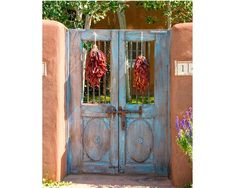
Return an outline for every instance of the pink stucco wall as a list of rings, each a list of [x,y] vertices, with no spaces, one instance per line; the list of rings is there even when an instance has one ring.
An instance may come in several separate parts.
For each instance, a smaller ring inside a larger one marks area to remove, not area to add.
[[[174,62],[175,60],[182,61],[192,61],[192,23],[185,23],[183,24],[178,24],[173,26],[172,30],[171,51],[171,55],[170,59],[171,63],[171,138],[172,142],[171,146],[172,150],[171,165],[171,171],[173,184],[177,187],[181,187],[186,184],[192,182],[192,165],[188,162],[188,158],[184,155],[176,143],[176,135],[177,135],[175,127],[175,121],[176,115],[180,115],[190,106],[192,106],[192,76],[175,76],[175,67]]]
[[[66,159],[65,122],[65,92],[64,88],[65,82],[65,44],[66,28],[61,24],[57,22],[53,21],[47,21],[43,20],[43,57],[42,61],[46,63],[47,71],[47,75],[42,77],[43,81],[43,176],[55,180],[61,180],[62,177],[64,177],[66,170]]]

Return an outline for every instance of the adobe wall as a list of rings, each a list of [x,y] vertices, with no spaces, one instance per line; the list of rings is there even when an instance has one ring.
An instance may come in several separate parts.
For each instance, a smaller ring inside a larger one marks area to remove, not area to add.
[[[43,57],[42,61],[47,63],[47,75],[43,77],[43,176],[55,180],[61,180],[66,174],[66,137],[65,100],[65,63],[66,43],[65,39],[66,33],[66,28],[60,23],[53,21],[49,21],[43,20]],[[190,182],[192,179],[192,169],[186,158],[177,145],[175,141],[176,137],[175,122],[175,116],[181,114],[188,107],[192,105],[192,76],[175,76],[174,71],[174,60],[192,60],[192,23],[186,23],[184,24],[177,24],[172,28],[171,55],[170,59],[171,61],[171,136],[172,144],[171,173],[173,184],[178,187]]]
[[[163,15],[163,13],[159,11],[152,10],[148,10],[136,5],[136,2],[132,2],[128,1],[130,2],[125,2],[130,6],[125,11],[126,25],[126,29],[165,29],[167,28],[166,19]],[[97,24],[92,23],[91,28],[94,29],[120,29],[117,13],[108,12],[106,18],[96,23]],[[156,23],[149,24],[145,21],[147,16],[153,16],[153,17],[158,19],[158,22]]]
[[[192,169],[191,165],[189,165],[187,157],[181,151],[175,141],[177,133],[175,127],[175,121],[176,115],[180,115],[190,106],[192,106],[192,76],[175,76],[175,67],[174,62],[175,60],[190,61],[192,60],[192,23],[185,23],[183,24],[177,24],[172,27],[171,53],[170,62],[171,60],[171,99],[170,97],[171,103],[171,135],[172,145],[171,172],[173,184],[177,187],[180,187],[192,181]]]
[[[64,90],[65,80],[65,44],[66,29],[64,25],[58,22],[53,21],[43,20],[43,57],[42,61],[46,63],[47,75],[42,77],[43,81],[43,177],[48,178],[55,180],[60,180],[64,177],[66,170],[66,159],[65,122],[65,117],[64,113],[65,109],[65,94]]]

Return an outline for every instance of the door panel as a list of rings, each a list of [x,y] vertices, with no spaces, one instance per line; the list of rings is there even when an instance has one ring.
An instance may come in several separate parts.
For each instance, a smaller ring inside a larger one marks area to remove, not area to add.
[[[119,133],[115,133],[114,123],[114,118],[97,117],[91,116],[93,117],[85,117],[84,115],[83,120],[83,138],[82,138],[84,146],[83,157],[83,162],[81,166],[80,165],[81,172],[92,173],[117,173],[117,163],[113,163],[111,162],[118,160],[114,158],[117,154],[117,149],[118,149],[116,145],[112,145],[113,142],[117,142],[118,139],[117,134]]]
[[[74,145],[71,149],[72,156],[70,156],[69,161],[72,167],[71,172],[74,173],[118,173],[118,117],[113,115],[108,115],[107,111],[112,107],[117,108],[118,106],[118,97],[117,93],[118,89],[118,33],[117,31],[99,30],[96,31],[92,30],[75,30],[78,36],[77,38],[71,37],[70,39],[73,44],[80,43],[80,51],[84,52],[77,57],[79,63],[82,68],[77,76],[81,76],[80,85],[82,82],[82,87],[80,90],[80,94],[82,90],[82,95],[78,99],[75,93],[71,95],[71,99],[75,99],[79,101],[80,108],[79,115],[80,121],[75,121],[77,129],[70,128],[71,140],[76,140],[81,146],[79,152],[76,147],[78,145]],[[107,61],[108,71],[101,81],[101,86],[98,88],[92,88],[85,80],[85,65],[87,52],[89,51],[89,46],[93,45],[95,40],[94,31],[98,34],[96,38],[96,43],[100,49],[106,53],[107,57]],[[78,87],[77,82],[72,82],[70,87],[74,88]],[[78,137],[76,130],[80,130],[81,134]],[[70,58],[70,63],[72,62]]]
[[[132,160],[138,163],[142,163],[146,161],[150,156],[153,146],[153,135],[152,130],[147,122],[142,119],[134,119],[136,120],[130,122],[128,127],[126,131],[126,140],[127,146],[126,151],[128,154],[129,160],[127,157],[127,162],[131,159]]]
[[[142,106],[142,114],[138,113],[128,113],[123,117],[119,117],[119,150],[120,172],[127,173],[154,173],[163,176],[168,175],[169,156],[167,143],[168,135],[167,136],[168,126],[167,114],[168,106],[167,102],[168,100],[168,65],[169,59],[165,58],[169,55],[167,50],[169,46],[167,43],[167,32],[159,34],[153,34],[148,31],[136,31],[132,33],[131,31],[120,31],[119,36],[119,83],[122,87],[119,88],[119,105],[128,112],[137,112],[140,106]],[[148,61],[154,72],[150,72],[150,84],[152,80],[155,84],[150,85],[147,92],[143,94],[138,93],[133,87],[132,89],[133,67],[134,61],[137,56],[142,54],[146,56]],[[122,125],[122,118],[125,118],[125,129],[121,129]],[[155,96],[150,101],[150,97],[151,95]],[[147,45],[144,41],[148,41]],[[151,43],[152,48],[149,47]]]
[[[120,149],[123,154],[120,158],[122,157],[123,162],[120,167],[121,167],[122,172],[127,173],[155,173],[154,154],[154,140],[155,136],[154,133],[155,125],[154,127],[156,113],[155,112],[155,106],[146,104],[142,105],[130,104],[126,104],[125,109],[132,111],[138,110],[138,106],[142,106],[143,111],[141,115],[135,113],[126,115],[126,129],[121,129],[119,134],[123,136],[124,140],[123,141],[124,143]]]
[[[118,39],[118,32],[116,31],[103,32],[99,30],[100,31],[96,31],[98,37],[97,40],[101,40],[97,42],[100,49],[106,53],[107,57],[107,63],[109,71],[106,74],[101,81],[102,87],[96,90],[100,90],[95,94],[99,97],[103,92],[105,100],[95,99],[95,105],[94,102],[94,93],[95,89],[93,87],[93,95],[90,101],[89,100],[82,104],[81,109],[82,109],[81,114],[83,122],[83,138],[82,138],[84,147],[82,165],[78,168],[80,168],[82,172],[93,173],[118,173],[118,120],[117,116],[112,115],[108,115],[107,111],[112,107],[117,108],[118,104],[118,98],[117,94],[118,88],[118,74],[117,70],[118,64],[118,55],[117,51]],[[84,40],[91,40],[93,36],[93,32],[89,31],[85,31],[81,34]],[[89,92],[84,92],[84,99],[86,94],[90,95]],[[110,45],[106,42],[110,40]],[[105,41],[102,46],[102,41]],[[102,89],[103,87],[103,91],[100,91]],[[110,75],[110,78],[107,77]]]

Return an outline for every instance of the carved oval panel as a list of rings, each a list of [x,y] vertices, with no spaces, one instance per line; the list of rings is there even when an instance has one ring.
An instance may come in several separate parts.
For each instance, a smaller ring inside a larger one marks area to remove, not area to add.
[[[151,152],[153,144],[153,135],[151,129],[147,123],[143,120],[135,120],[135,121],[131,123],[127,131],[127,150],[131,158],[135,161],[139,163],[141,163],[148,159],[149,156]]]
[[[110,146],[110,132],[109,128],[106,124],[102,119],[90,119],[92,120],[88,121],[84,131],[84,138],[83,136],[84,142],[84,147],[86,152],[90,159],[97,161],[101,160],[103,155],[107,152]]]

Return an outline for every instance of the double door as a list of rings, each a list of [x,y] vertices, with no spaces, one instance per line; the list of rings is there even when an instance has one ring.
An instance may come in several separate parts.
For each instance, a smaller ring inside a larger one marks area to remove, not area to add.
[[[69,30],[67,38],[68,65],[67,76],[68,81],[67,92],[67,120],[68,124],[67,153],[67,159],[68,173],[98,173],[111,174],[122,173],[145,174],[149,173],[161,176],[167,176],[169,163],[170,151],[170,133],[168,117],[169,107],[168,97],[169,85],[169,31],[152,31],[146,30],[142,31],[138,30],[131,31],[125,30],[120,31],[116,30]],[[85,79],[85,62],[88,49],[95,42],[98,46],[98,48],[106,54],[108,71],[105,76],[101,79],[99,88],[94,88],[90,86]],[[150,64],[149,73],[150,84],[144,94],[133,88],[133,69],[136,56],[143,54]]]

